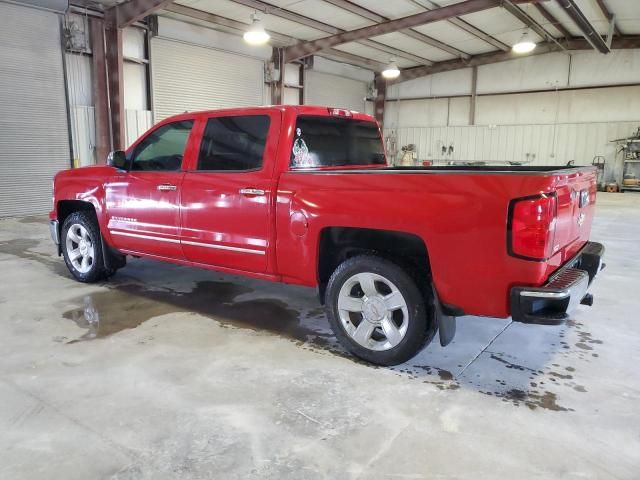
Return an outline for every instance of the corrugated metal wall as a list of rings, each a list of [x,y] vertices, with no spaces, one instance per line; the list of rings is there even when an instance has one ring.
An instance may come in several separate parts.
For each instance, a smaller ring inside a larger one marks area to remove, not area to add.
[[[530,162],[541,165],[562,165],[572,160],[577,164],[591,164],[594,156],[604,155],[608,164],[607,175],[612,180],[619,173],[620,163],[616,156],[616,147],[610,140],[627,136],[633,133],[638,126],[638,122],[601,122],[603,123],[527,125],[426,127],[405,127],[397,129],[385,128],[385,136],[389,137],[393,131],[397,136],[398,151],[403,145],[416,144],[418,161],[431,160],[437,162],[464,161],[504,162],[509,161]],[[443,145],[448,150],[448,146],[453,146],[453,154],[442,154]]]
[[[305,104],[314,105],[323,105],[354,110],[362,112],[365,110],[365,98],[367,95],[367,83],[352,79],[310,70],[306,72],[305,83]]]
[[[169,116],[188,111],[259,105],[264,104],[264,62],[259,59],[225,52],[206,47],[163,38],[156,37],[151,40],[151,66],[154,121],[157,122]]]
[[[67,113],[60,35],[59,15],[49,12],[0,2],[0,17],[3,23],[0,32],[0,216],[39,214],[46,213],[51,207],[51,187],[53,177],[57,171],[69,167],[70,159]]]

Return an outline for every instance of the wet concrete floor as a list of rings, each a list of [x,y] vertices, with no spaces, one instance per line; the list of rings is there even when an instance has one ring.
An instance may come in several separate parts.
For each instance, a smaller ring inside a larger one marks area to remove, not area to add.
[[[573,320],[560,327],[526,326],[499,319],[461,318],[455,343],[444,349],[435,342],[407,364],[391,368],[376,368],[353,359],[335,341],[313,291],[135,259],[112,279],[96,286],[73,282],[62,260],[54,255],[43,216],[0,221],[0,358],[0,478],[487,478],[509,475],[519,478],[636,478],[640,467],[640,378],[634,361],[640,360],[637,287],[640,279],[640,195],[601,195],[594,238],[607,244],[607,269],[594,287],[595,307],[580,307]],[[624,219],[627,229],[614,229]]]

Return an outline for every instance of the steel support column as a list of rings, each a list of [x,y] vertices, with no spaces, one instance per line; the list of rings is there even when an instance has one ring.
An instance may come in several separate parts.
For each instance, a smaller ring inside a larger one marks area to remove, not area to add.
[[[477,91],[478,67],[473,65],[472,69],[471,90],[470,106],[469,115],[469,125],[475,125],[476,121],[476,113]]]
[[[271,82],[271,105],[281,105],[284,100],[284,86],[285,68],[285,64],[282,49],[278,48],[273,48],[272,61],[274,66],[279,72],[279,77]]]
[[[126,146],[123,72],[123,37],[122,30],[118,28],[112,15],[105,15],[104,43],[105,57],[107,68],[107,90],[109,102],[109,108],[112,143],[113,150],[123,150]]]
[[[381,130],[383,129],[384,115],[386,95],[386,90],[387,86],[386,81],[380,74],[376,74],[374,81],[375,91],[376,89],[376,95],[374,101],[374,116],[380,125]]]
[[[106,161],[107,155],[112,148],[110,130],[109,101],[107,85],[107,68],[105,54],[104,21],[99,18],[90,18],[90,31],[92,50],[93,76],[94,113],[95,121],[95,146],[97,163],[101,164]]]

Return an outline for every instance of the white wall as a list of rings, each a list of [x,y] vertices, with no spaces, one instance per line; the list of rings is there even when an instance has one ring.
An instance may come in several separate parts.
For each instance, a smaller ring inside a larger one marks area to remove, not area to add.
[[[640,50],[615,51],[607,56],[589,52],[544,55],[479,67],[475,120],[475,126],[470,123],[471,93],[471,69],[458,70],[391,85],[385,109],[385,133],[397,135],[398,147],[412,143],[417,144],[418,160],[452,161],[461,160],[496,162],[515,161],[542,164],[564,164],[572,159],[578,164],[590,164],[594,156],[604,155],[608,164],[607,177],[612,180],[620,176],[621,166],[610,140],[630,135],[640,124]],[[442,145],[455,147],[453,155],[441,155]],[[536,92],[524,93],[528,90],[541,90]]]
[[[565,53],[554,53],[527,57],[478,67],[477,94],[517,92],[536,90],[556,90],[554,89],[636,84],[640,82],[640,49],[633,50],[617,50],[607,55],[586,51],[571,52],[571,56]],[[471,68],[437,74],[391,85],[387,92],[387,99],[400,99],[470,95],[472,86]]]

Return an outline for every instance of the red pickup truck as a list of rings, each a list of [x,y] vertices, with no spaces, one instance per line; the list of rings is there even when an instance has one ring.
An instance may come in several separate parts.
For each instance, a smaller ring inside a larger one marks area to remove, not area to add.
[[[393,365],[410,359],[439,332],[440,342],[446,346],[455,334],[455,318],[464,315],[511,317],[516,321],[541,324],[560,324],[576,304],[593,302],[586,290],[602,266],[603,245],[588,241],[597,196],[594,167],[490,166],[439,166],[419,168],[388,166],[379,127],[373,117],[343,109],[309,106],[272,106],[181,114],[161,121],[125,151],[111,152],[106,165],[67,170],[56,174],[50,223],[52,236],[71,273],[79,281],[92,282],[112,275],[131,255],[317,288],[336,336],[352,354],[376,364]]]

